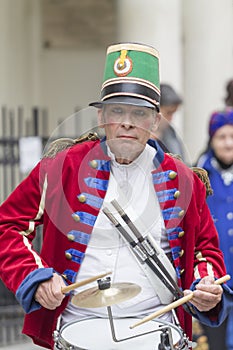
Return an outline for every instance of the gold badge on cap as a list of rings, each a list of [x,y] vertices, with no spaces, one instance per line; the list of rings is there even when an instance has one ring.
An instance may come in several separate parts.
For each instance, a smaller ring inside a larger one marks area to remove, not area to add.
[[[117,76],[125,76],[129,74],[132,70],[133,66],[132,61],[127,55],[127,50],[121,50],[121,53],[119,58],[117,59],[116,60],[114,64],[114,71]]]

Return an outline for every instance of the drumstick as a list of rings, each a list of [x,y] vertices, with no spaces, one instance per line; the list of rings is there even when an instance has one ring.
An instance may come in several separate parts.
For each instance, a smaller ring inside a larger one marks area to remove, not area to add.
[[[108,272],[106,273],[105,273],[92,277],[89,278],[79,282],[77,282],[62,288],[61,290],[63,294],[65,294],[79,287],[87,284],[104,277],[112,273],[113,272]]]
[[[187,302],[193,298],[193,292],[191,292],[191,293],[175,301],[161,309],[154,313],[150,315],[149,315],[136,323],[134,325],[130,326],[130,329],[132,329],[155,318],[165,313],[170,311],[175,308]],[[231,278],[228,274],[214,281],[214,284],[219,285],[227,281]]]
[[[132,329],[155,318],[165,313],[170,311],[175,308],[189,301],[193,296],[193,292],[191,292],[191,293],[175,301],[161,309],[154,313],[150,315],[135,323],[134,325],[130,326],[130,329]]]

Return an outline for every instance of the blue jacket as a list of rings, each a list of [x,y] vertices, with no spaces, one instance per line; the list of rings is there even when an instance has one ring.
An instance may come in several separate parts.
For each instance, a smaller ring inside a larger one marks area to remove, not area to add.
[[[220,248],[224,254],[224,258],[227,271],[233,277],[233,212],[233,172],[232,175],[232,181],[226,182],[225,183],[221,175],[221,171],[215,165],[215,160],[214,155],[212,149],[201,156],[199,160],[197,165],[203,168],[208,172],[211,185],[213,191],[213,195],[207,197],[207,202],[215,223],[219,236],[220,244]],[[228,281],[228,285],[233,288],[233,279]]]

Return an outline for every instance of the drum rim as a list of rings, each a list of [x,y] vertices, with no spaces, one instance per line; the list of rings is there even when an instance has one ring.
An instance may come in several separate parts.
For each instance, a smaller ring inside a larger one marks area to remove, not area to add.
[[[62,332],[68,327],[74,324],[79,323],[83,321],[94,320],[105,320],[109,321],[109,317],[99,317],[89,316],[91,317],[86,317],[79,320],[74,320],[67,323],[60,328],[58,339],[56,344],[59,345],[65,346],[64,350],[87,350],[89,349],[78,347],[70,343],[65,339],[62,336]],[[189,348],[185,348],[186,342],[183,331],[180,327],[175,324],[169,322],[158,318],[156,318],[150,321],[154,322],[158,322],[163,326],[168,326],[172,328],[178,332],[180,337],[179,341],[172,345],[178,350],[184,350]],[[139,320],[143,318],[143,317],[136,316],[138,317],[132,316],[128,316],[130,317],[114,317],[113,321],[117,320],[126,319]],[[177,348],[180,344],[181,347]]]

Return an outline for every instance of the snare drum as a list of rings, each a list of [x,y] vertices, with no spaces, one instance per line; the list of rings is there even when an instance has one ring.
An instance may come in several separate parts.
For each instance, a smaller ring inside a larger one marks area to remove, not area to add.
[[[138,327],[131,329],[129,328],[136,322],[140,320],[136,318],[131,318],[113,319],[117,342],[113,340],[109,319],[103,318],[89,318],[78,321],[74,321],[62,327],[56,344],[56,348],[64,350],[116,350],[129,349],[140,350],[144,349],[151,350],[157,350],[159,345],[161,342],[161,335],[165,329],[169,328],[171,336],[170,339],[172,341],[171,348],[178,350],[184,350],[188,349],[187,340],[183,335],[183,332],[177,326],[164,321],[153,320],[143,324]],[[127,340],[125,339],[130,337],[135,337]],[[163,346],[159,348],[163,350]],[[147,334],[141,334],[151,332]]]

